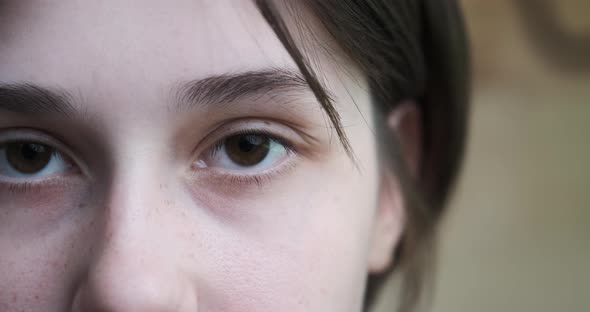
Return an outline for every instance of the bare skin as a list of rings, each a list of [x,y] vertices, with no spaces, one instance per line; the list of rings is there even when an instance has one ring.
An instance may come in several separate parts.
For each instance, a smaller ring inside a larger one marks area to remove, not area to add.
[[[396,187],[379,187],[384,178],[378,166],[369,99],[362,77],[354,76],[354,67],[318,56],[318,70],[333,96],[358,162],[359,170],[345,153],[313,94],[300,82],[298,69],[251,1],[148,0],[60,1],[5,1],[0,10],[0,311],[275,311],[360,312],[367,273],[386,269],[402,229],[403,204]],[[229,97],[230,84],[241,95]]]

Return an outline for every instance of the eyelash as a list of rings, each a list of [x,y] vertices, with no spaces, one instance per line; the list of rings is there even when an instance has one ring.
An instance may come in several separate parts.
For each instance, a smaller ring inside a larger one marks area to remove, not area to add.
[[[6,188],[12,193],[20,194],[23,193],[35,193],[40,192],[43,188],[47,186],[47,183],[41,182],[7,182]]]
[[[39,179],[32,181],[20,181],[13,179],[6,180],[4,181],[0,181],[0,188],[6,190],[11,193],[16,194],[25,194],[38,193],[42,191],[48,187],[62,186],[69,185],[71,181],[65,181],[62,179],[51,177],[52,178]]]
[[[251,185],[253,184],[259,187],[261,187],[270,182],[277,176],[285,173],[289,169],[293,167],[288,165],[283,168],[276,170],[272,170],[272,172],[254,175],[228,175],[227,179],[229,179],[229,183],[236,185]]]
[[[296,149],[292,143],[281,137],[274,134],[269,131],[258,129],[246,129],[244,130],[237,131],[231,134],[224,137],[215,143],[210,153],[219,152],[222,148],[226,140],[232,137],[237,136],[256,135],[265,137],[282,145],[285,147],[288,153],[293,153],[297,154],[298,153]]]

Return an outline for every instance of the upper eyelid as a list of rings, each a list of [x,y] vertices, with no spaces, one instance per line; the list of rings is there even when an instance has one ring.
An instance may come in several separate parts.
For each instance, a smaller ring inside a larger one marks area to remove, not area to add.
[[[238,118],[236,119],[228,120],[212,128],[202,139],[192,151],[191,155],[196,155],[198,157],[204,152],[215,146],[218,143],[234,135],[237,135],[249,132],[262,132],[278,140],[282,143],[288,144],[291,148],[297,146],[296,139],[290,139],[279,132],[291,132],[300,136],[299,132],[281,122],[266,119],[248,118]],[[276,128],[289,129],[281,131]]]
[[[44,133],[40,131],[30,129],[20,128],[11,128],[7,129],[0,129],[0,146],[9,143],[23,141],[28,141],[46,145],[53,147],[57,150],[64,150],[69,151],[61,141],[53,138],[51,136]],[[7,135],[6,132],[13,134],[15,132],[19,134],[15,135]]]
[[[235,136],[246,135],[254,135],[265,136],[272,140],[281,144],[288,148],[294,148],[294,144],[290,140],[286,139],[279,135],[275,134],[271,131],[256,129],[244,129],[229,134],[221,137],[218,141],[219,143],[223,143],[223,141]]]

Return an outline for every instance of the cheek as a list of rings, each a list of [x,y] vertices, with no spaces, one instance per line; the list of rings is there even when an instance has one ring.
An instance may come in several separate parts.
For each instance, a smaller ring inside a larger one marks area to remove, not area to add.
[[[69,292],[67,276],[71,265],[67,259],[74,254],[73,250],[63,246],[63,241],[53,241],[49,239],[26,246],[13,246],[0,241],[0,247],[2,254],[0,258],[0,298],[0,311],[23,311],[64,310],[68,301],[67,296]]]
[[[80,184],[68,188],[58,187],[49,187],[36,191],[17,192],[1,187],[0,195],[0,311],[65,311],[70,300],[71,286],[79,271],[81,261],[85,258],[84,242],[85,230],[90,227],[80,226],[84,212],[89,210],[85,205],[85,195],[87,186]]]
[[[284,188],[276,184],[272,191],[267,189],[264,197],[227,204],[226,211],[241,210],[240,218],[231,217],[229,222],[209,222],[219,224],[207,232],[219,234],[214,238],[205,238],[200,241],[209,244],[200,254],[205,255],[199,259],[209,264],[202,268],[207,280],[200,294],[211,308],[218,311],[360,311],[367,267],[367,252],[375,200],[373,178],[357,176],[354,170],[344,170],[340,167],[304,168]],[[220,218],[228,217],[225,213]]]

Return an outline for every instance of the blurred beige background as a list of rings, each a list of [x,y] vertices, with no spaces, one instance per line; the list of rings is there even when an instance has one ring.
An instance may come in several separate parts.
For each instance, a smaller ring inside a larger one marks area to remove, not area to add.
[[[471,130],[463,173],[442,228],[438,272],[432,312],[477,312],[522,311],[527,312],[590,311],[590,182],[590,87],[589,54],[584,66],[563,67],[547,58],[525,30],[522,18],[512,0],[462,0],[470,33],[474,65],[474,86]],[[555,9],[564,29],[573,34],[590,34],[590,0],[559,0]],[[378,308],[377,312],[394,311],[395,298],[385,293]],[[528,1],[533,6],[537,1]]]

